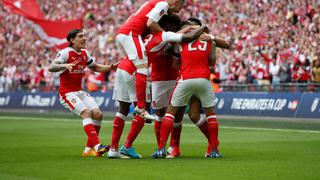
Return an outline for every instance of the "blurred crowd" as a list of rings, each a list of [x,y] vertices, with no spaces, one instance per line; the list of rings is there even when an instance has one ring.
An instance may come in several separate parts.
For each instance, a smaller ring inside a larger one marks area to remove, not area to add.
[[[202,20],[203,24],[208,25],[212,34],[232,42],[235,51],[217,49],[217,62],[213,77],[220,83],[226,85],[239,84],[276,85],[280,83],[320,83],[320,0],[186,0],[186,5],[180,14],[182,20],[192,17],[196,17]],[[56,53],[47,47],[44,41],[40,40],[38,36],[28,25],[23,17],[7,12],[1,4],[0,9],[0,65],[0,92],[7,91],[55,91],[59,83],[58,74],[48,72],[47,67],[51,60],[55,57]],[[145,0],[42,0],[38,2],[47,19],[54,20],[70,20],[78,18],[83,18],[83,27],[87,37],[87,48],[99,63],[113,63],[119,61],[119,52],[115,46],[114,39],[116,30]],[[86,88],[90,91],[107,91],[113,88],[114,72],[106,74],[95,73],[88,71],[85,76]]]

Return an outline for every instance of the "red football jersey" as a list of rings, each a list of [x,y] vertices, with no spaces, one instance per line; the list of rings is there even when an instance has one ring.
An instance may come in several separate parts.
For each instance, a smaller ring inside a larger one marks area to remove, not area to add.
[[[148,35],[144,38],[144,42],[145,42],[149,66],[151,63],[151,81],[161,81],[176,80],[178,75],[178,70],[174,69],[172,66],[172,56],[163,55],[163,49],[167,46],[169,42],[181,42],[182,38],[182,34],[179,34],[171,32],[160,32],[158,33],[152,33]]]
[[[180,48],[181,54],[181,59],[180,74],[182,79],[201,78],[203,78],[210,79],[209,58],[210,58],[212,42],[210,41],[206,41],[196,40],[196,41],[189,43],[185,43],[181,44]]]
[[[163,0],[151,0],[146,2],[135,12],[135,13],[131,15],[124,25],[123,25],[119,28],[117,33],[120,34],[130,34],[131,31],[133,36],[134,35],[142,35],[143,32],[146,31],[147,27],[147,22],[149,18],[153,19],[157,23],[165,13],[166,15],[169,8],[169,6],[167,2]]]
[[[76,52],[73,48],[67,47],[59,52],[56,57],[54,61],[59,64],[70,63],[77,62],[76,64],[71,71],[67,70],[67,69],[63,71],[60,75],[60,81],[59,94],[63,96],[64,95],[69,92],[72,92],[82,90],[82,79],[84,75],[84,70],[87,65],[89,67],[94,65],[95,63],[93,59],[87,51],[83,49],[80,53]]]

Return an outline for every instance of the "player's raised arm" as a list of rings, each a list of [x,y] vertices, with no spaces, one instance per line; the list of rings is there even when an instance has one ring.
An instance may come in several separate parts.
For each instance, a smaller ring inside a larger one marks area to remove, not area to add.
[[[62,64],[58,64],[54,62],[52,62],[49,66],[48,70],[50,71],[48,72],[57,72],[67,69],[70,71],[72,70],[73,66],[77,65],[76,64],[75,62],[71,63]]]
[[[70,71],[72,70],[73,66],[75,66],[77,62],[70,63],[66,63],[68,58],[68,53],[64,50],[63,50],[59,52],[56,57],[49,66],[48,70],[51,72],[57,72],[67,69]]]
[[[147,26],[150,30],[155,32],[159,32],[163,31],[163,30],[158,23],[158,22],[162,17],[168,11],[169,7],[168,3],[164,1],[163,2],[159,2],[150,12],[151,13],[147,14],[148,19],[147,22]]]
[[[196,39],[207,29],[209,28],[206,26],[202,26],[197,29],[188,33],[184,34],[182,38],[182,42],[190,42]]]
[[[90,69],[96,72],[108,72],[112,70],[115,70],[118,66],[119,63],[110,64],[106,65],[100,64],[95,63],[93,66],[89,67]]]

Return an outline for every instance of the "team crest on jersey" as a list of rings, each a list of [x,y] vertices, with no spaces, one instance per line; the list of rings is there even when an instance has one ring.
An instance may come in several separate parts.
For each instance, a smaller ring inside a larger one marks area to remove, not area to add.
[[[163,15],[165,11],[163,10],[161,10],[159,14],[161,17]]]
[[[71,101],[74,105],[76,103],[76,99],[72,99]]]

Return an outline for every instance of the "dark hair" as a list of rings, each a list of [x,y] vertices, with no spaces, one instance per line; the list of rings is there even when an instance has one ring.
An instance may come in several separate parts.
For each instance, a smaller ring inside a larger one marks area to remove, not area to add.
[[[192,24],[188,21],[184,21],[181,23],[181,27],[188,25],[190,25]]]
[[[190,22],[190,24],[191,24],[195,23],[200,26],[202,26],[202,23],[201,22],[198,18],[192,17],[191,17],[186,20]]]
[[[181,20],[179,16],[175,15],[164,15],[160,20],[158,23],[160,27],[167,31],[169,30],[167,29],[166,29],[168,25],[176,25],[177,27],[176,31],[177,30],[181,29]]]
[[[72,45],[71,39],[74,39],[77,35],[79,33],[83,31],[79,29],[74,29],[70,31],[69,32],[67,36],[67,41],[69,42],[68,46],[71,47]]]

